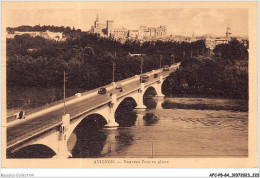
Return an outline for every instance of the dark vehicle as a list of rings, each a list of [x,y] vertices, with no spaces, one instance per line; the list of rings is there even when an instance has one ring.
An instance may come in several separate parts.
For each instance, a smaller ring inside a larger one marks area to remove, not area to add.
[[[16,118],[19,119],[25,119],[25,112],[21,111],[20,112],[16,114]]]
[[[154,78],[157,78],[158,76],[158,74],[154,74]]]
[[[163,71],[169,71],[169,65],[165,65],[163,68]]]
[[[140,82],[143,83],[150,81],[149,80],[149,76],[146,75],[142,75],[140,78]]]
[[[106,94],[107,91],[106,88],[100,88],[98,92],[98,94]]]
[[[121,93],[123,91],[124,91],[121,84],[118,84],[116,87],[116,89],[119,89]]]

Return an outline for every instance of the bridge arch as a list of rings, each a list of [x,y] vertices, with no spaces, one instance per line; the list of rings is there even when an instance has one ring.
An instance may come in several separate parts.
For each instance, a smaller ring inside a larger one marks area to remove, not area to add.
[[[136,105],[138,105],[138,96],[137,92],[135,93],[134,93],[124,97],[118,99],[116,103],[114,103],[114,107],[115,111],[116,111],[118,107],[121,103],[127,99],[130,99],[135,102]]]
[[[50,158],[56,155],[55,148],[51,148],[51,147],[45,144],[40,144],[37,143],[33,144],[27,145],[16,150],[12,152],[11,151],[7,151],[7,158]]]
[[[157,89],[156,91],[156,87],[152,86],[150,86],[146,88],[145,89],[143,96],[144,98],[147,97],[153,97],[158,94]]]
[[[163,94],[170,93],[171,93],[172,86],[171,82],[168,77],[164,79],[161,86],[161,90]]]
[[[148,108],[146,109],[151,109],[156,108],[157,103],[155,97],[156,95],[157,97],[158,93],[156,90],[156,87],[152,86],[148,86],[150,87],[147,87],[143,95],[143,101],[144,105]]]
[[[103,113],[95,112],[96,113],[91,113],[87,115],[86,115],[80,119],[75,122],[71,123],[71,124],[66,134],[68,139],[69,139],[71,135],[75,130],[78,126],[82,125],[86,125],[87,123],[93,121],[91,122],[96,122],[96,127],[99,127],[108,123],[108,122],[104,114]]]
[[[89,157],[94,157],[99,155],[99,154],[102,150],[105,143],[107,139],[107,135],[102,128],[107,124],[107,122],[105,118],[102,115],[95,113],[88,115],[82,119],[81,120],[71,132],[70,136],[68,138],[67,142],[68,142],[66,146],[67,146],[68,150],[74,158]]]
[[[133,97],[126,97],[120,102],[115,111],[115,122],[116,122],[121,126],[131,126],[135,124],[136,118],[137,117],[134,111],[134,109],[137,105],[137,103]]]

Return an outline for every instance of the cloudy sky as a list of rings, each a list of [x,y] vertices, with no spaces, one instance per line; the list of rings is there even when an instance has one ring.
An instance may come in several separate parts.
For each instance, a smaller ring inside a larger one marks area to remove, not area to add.
[[[85,4],[76,4],[73,7],[69,5],[65,6],[54,6],[45,2],[46,6],[38,6],[34,4],[31,6],[13,6],[5,11],[6,17],[6,26],[13,27],[21,25],[43,25],[68,26],[82,29],[84,31],[89,30],[95,19],[98,13],[100,21],[105,23],[106,20],[114,20],[114,27],[124,27],[130,29],[138,29],[141,25],[145,25],[149,27],[157,27],[161,25],[165,25],[169,34],[190,36],[193,32],[197,35],[210,34],[214,34],[218,36],[224,36],[228,23],[230,25],[233,35],[240,36],[248,36],[248,10],[245,8],[214,8],[216,7],[208,8],[192,8],[158,7],[154,6],[151,8],[132,6],[128,8],[125,6],[119,8],[108,6],[89,6]]]

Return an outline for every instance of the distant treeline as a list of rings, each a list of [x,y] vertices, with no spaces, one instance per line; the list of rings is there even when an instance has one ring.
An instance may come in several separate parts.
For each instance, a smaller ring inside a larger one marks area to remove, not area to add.
[[[127,41],[123,44],[119,42],[84,32],[78,32],[76,31],[63,42],[59,42],[48,40],[38,36],[32,38],[29,34],[17,35],[12,39],[7,39],[7,86],[14,86],[51,87],[63,87],[63,72],[66,71],[67,75],[67,87],[72,88],[80,88],[87,90],[99,87],[108,84],[112,82],[112,62],[115,62],[115,82],[141,73],[140,68],[141,58],[143,61],[143,72],[147,72],[160,67],[160,58],[161,60],[161,66],[172,64],[174,62],[182,62],[181,68],[175,73],[171,75],[170,79],[171,87],[166,91],[172,93],[204,93],[219,94],[232,97],[247,97],[248,85],[248,74],[247,63],[248,55],[246,47],[234,40],[229,44],[219,45],[214,49],[215,57],[208,56],[209,53],[205,46],[204,41],[198,41],[190,43],[165,42],[161,41],[141,43],[137,41]],[[144,55],[131,57],[129,53],[134,54],[136,53]]]
[[[69,38],[63,42],[58,42],[47,40],[41,37],[32,37],[26,34],[17,36],[12,39],[7,39],[7,81],[8,85],[27,86],[54,87],[62,87],[63,83],[63,71],[67,72],[67,86],[77,88],[92,89],[112,82],[112,62],[116,64],[115,71],[115,81],[124,79],[140,73],[140,68],[141,58],[143,59],[143,73],[160,67],[160,55],[161,57],[161,66],[171,64],[175,58],[176,63],[189,55],[192,48],[198,55],[202,55],[205,50],[205,45],[203,41],[199,41],[192,43],[181,43],[156,41],[152,43],[148,42],[141,44],[137,41],[128,41],[123,44],[119,42],[99,37],[95,35],[81,32],[77,37]],[[138,56],[132,57],[129,54],[138,53],[144,54],[142,57]]]
[[[73,26],[72,30],[71,27],[67,26],[69,27],[60,26],[46,25],[48,26],[44,25],[43,26],[37,25],[33,26],[23,25],[24,26],[14,27],[15,28],[8,27],[6,28],[7,32],[12,33],[15,31],[28,32],[37,32],[35,31],[43,32],[48,31],[46,30],[53,32],[62,32],[67,33],[73,31],[81,32],[81,30],[79,29],[76,30]]]
[[[200,96],[228,97],[231,98],[248,99],[248,52],[246,47],[238,42],[237,40],[233,40],[228,44],[222,44],[217,46],[214,50],[215,55],[208,58],[199,59],[189,58],[184,59],[179,69],[169,77],[170,84],[166,87],[167,93],[176,94],[188,94]]]

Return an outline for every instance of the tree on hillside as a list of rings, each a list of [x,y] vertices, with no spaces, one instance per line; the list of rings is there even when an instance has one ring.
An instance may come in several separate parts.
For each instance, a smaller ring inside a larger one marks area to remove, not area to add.
[[[237,40],[235,39],[234,39],[227,44],[221,44],[217,45],[213,51],[216,56],[219,56],[223,58],[223,59],[230,60],[232,62],[234,62],[238,60],[247,60],[248,58],[248,52],[246,47]]]

